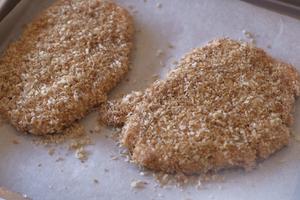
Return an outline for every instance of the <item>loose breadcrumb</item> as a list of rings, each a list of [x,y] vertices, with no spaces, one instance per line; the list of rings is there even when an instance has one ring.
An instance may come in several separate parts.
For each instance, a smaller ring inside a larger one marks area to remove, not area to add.
[[[250,39],[253,38],[254,38],[254,34],[251,33],[251,32],[244,30],[242,31],[245,36]]]
[[[160,57],[165,53],[160,49],[159,48],[156,52],[156,56],[159,57]]]
[[[172,49],[176,47],[172,44],[170,43],[168,43],[167,47],[168,45],[168,48]]]
[[[295,140],[298,142],[300,142],[300,134],[296,134],[295,136]]]
[[[243,33],[246,38],[249,39],[250,43],[254,44],[255,46],[256,42],[255,35],[252,33],[248,31],[244,30],[243,29]]]
[[[62,157],[59,157],[54,161],[59,162],[64,161],[66,159]]]
[[[175,65],[178,65],[178,61],[175,61],[171,64]]]
[[[96,179],[95,179],[92,181],[96,184],[99,184],[99,181]]]
[[[111,156],[111,160],[118,160],[119,158],[119,156],[113,156],[115,155]]]
[[[155,81],[159,79],[159,75],[157,74],[153,74],[152,77],[153,80]]]
[[[74,152],[76,158],[77,158],[83,162],[87,160],[90,153],[85,150],[86,147],[93,144],[88,134],[87,135],[84,128],[82,124],[77,123],[74,123],[71,127],[67,128],[62,134],[56,134],[39,136],[35,136],[34,141],[33,139],[34,144],[38,145],[42,145],[48,148],[48,152],[50,156],[54,155],[55,151],[57,145],[66,145],[68,150],[72,152]],[[64,160],[64,158],[60,157],[55,162],[59,162]]]
[[[13,139],[12,142],[14,144],[20,144],[20,141],[16,139]]]
[[[74,123],[73,125],[68,128],[64,130],[63,134],[56,134],[40,136],[35,136],[33,139],[34,144],[39,145],[49,146],[54,145],[66,143],[68,142],[70,144],[70,148],[72,148],[72,146],[75,146],[75,143],[81,143],[87,145],[91,144],[91,140],[89,136],[85,133],[85,129],[82,125],[78,123]]]
[[[51,157],[52,156],[55,154],[55,150],[56,149],[52,148],[48,150],[48,153]]]
[[[81,148],[75,150],[75,157],[79,159],[81,162],[85,162],[88,158],[89,155],[88,151],[86,151],[83,147],[79,147]]]
[[[145,188],[146,184],[147,184],[147,182],[139,180],[135,180],[133,181],[132,181],[130,185],[131,185],[132,188],[142,189]]]

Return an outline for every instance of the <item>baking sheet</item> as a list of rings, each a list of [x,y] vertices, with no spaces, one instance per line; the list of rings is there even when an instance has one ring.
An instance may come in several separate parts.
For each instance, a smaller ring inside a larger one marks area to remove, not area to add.
[[[66,155],[67,150],[59,147],[53,156],[48,155],[48,149],[42,146],[37,146],[32,143],[32,137],[19,134],[10,125],[4,124],[0,129],[0,185],[10,189],[27,195],[35,200],[72,199],[183,199],[234,199],[295,200],[300,199],[300,143],[292,139],[289,146],[259,165],[256,170],[249,172],[241,170],[227,170],[221,173],[225,176],[225,182],[213,182],[206,185],[204,189],[198,190],[194,187],[187,187],[182,190],[174,187],[166,188],[155,187],[156,183],[152,176],[141,176],[137,167],[120,159],[112,161],[111,156],[119,154],[119,150],[114,141],[105,136],[111,134],[114,130],[101,126],[101,133],[92,135],[95,145],[88,147],[91,154],[88,160],[83,164],[71,154]],[[300,21],[237,0],[189,0],[185,1],[175,0],[118,0],[120,4],[127,8],[132,7],[131,12],[134,18],[136,30],[135,47],[132,58],[132,70],[128,73],[129,82],[123,81],[111,94],[111,98],[135,90],[143,89],[154,80],[152,75],[159,74],[162,78],[171,67],[172,63],[194,47],[200,46],[212,39],[226,36],[236,39],[246,39],[241,31],[246,30],[254,34],[258,45],[274,56],[294,65],[300,70]],[[0,42],[2,50],[10,42],[19,35],[24,24],[30,21],[37,12],[47,6],[54,1],[42,0],[23,0],[18,6],[0,25]],[[87,130],[95,128],[97,113],[92,113],[82,121]],[[300,100],[296,105],[296,118],[293,130],[298,136],[300,129]],[[149,183],[145,189],[132,189],[130,184],[133,179],[144,180]],[[156,56],[157,50],[162,50],[165,54],[161,59]],[[61,162],[55,162],[57,158],[62,156],[66,159]],[[17,145],[11,142],[15,139],[21,142]],[[168,43],[173,44],[176,48],[168,48]],[[94,184],[94,179],[100,180],[98,184]]]

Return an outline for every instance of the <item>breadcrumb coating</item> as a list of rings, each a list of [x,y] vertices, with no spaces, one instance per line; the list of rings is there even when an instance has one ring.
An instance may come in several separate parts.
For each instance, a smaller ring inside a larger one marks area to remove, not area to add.
[[[143,93],[139,91],[134,91],[129,94],[118,100],[108,101],[108,102],[101,105],[100,114],[99,113],[100,118],[100,122],[105,122],[103,123],[112,126],[119,127],[123,126],[126,120],[127,115],[132,112],[133,109],[135,105],[141,101],[143,96]]]
[[[106,94],[112,89],[128,70],[129,56],[132,46],[133,27],[132,20],[127,11],[113,3],[102,0],[59,0],[40,14],[32,23],[27,26],[19,39],[8,47],[0,59],[0,111],[18,130],[38,135],[62,132],[64,128],[70,126],[72,122],[83,117],[92,108],[106,100]]]
[[[189,174],[220,170],[224,168],[239,167],[247,169],[253,168],[258,160],[265,159],[275,152],[288,144],[290,135],[290,126],[293,121],[292,111],[295,98],[300,92],[300,77],[298,72],[290,65],[279,61],[267,55],[263,50],[248,44],[228,39],[218,39],[201,48],[198,48],[184,56],[176,68],[169,73],[166,79],[157,81],[138,96],[138,100],[125,97],[123,99],[110,102],[101,108],[101,113],[107,113],[100,120],[111,125],[119,125],[124,124],[121,134],[121,141],[129,150],[135,163],[154,170],[163,171],[168,173],[181,172]]]

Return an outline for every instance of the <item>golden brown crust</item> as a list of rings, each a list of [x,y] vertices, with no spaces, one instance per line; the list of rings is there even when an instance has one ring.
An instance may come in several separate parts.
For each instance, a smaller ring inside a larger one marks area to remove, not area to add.
[[[106,93],[113,88],[128,70],[129,56],[132,46],[133,27],[132,20],[126,10],[113,3],[101,0],[59,0],[43,12],[30,24],[26,28],[18,41],[11,44],[0,59],[0,110],[10,121],[16,127],[20,130],[34,134],[44,134],[60,132],[74,121],[81,118],[93,107],[106,100]]]
[[[255,166],[257,160],[266,158],[289,143],[290,127],[293,118],[291,114],[295,98],[299,93],[300,81],[298,72],[291,66],[273,59],[262,50],[247,44],[228,39],[216,40],[201,48],[196,49],[183,58],[176,69],[171,71],[165,80],[158,81],[148,88],[137,103],[125,105],[131,109],[131,113],[124,115],[124,126],[122,130],[122,142],[130,151],[135,162],[150,169],[171,172],[197,173],[232,167],[242,167],[247,169]],[[106,107],[106,113],[123,106],[116,100],[113,106]],[[114,124],[112,117],[109,124]]]

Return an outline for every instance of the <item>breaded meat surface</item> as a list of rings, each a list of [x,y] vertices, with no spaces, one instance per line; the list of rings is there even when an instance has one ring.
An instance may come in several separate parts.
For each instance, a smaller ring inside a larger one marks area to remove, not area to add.
[[[180,172],[189,174],[220,170],[225,168],[240,167],[247,169],[253,168],[258,160],[265,159],[288,144],[290,135],[290,126],[293,121],[292,111],[294,102],[300,91],[300,82],[299,73],[290,65],[277,60],[267,55],[263,50],[248,44],[228,39],[219,39],[208,43],[205,47],[195,49],[183,57],[176,68],[170,72],[165,80],[157,81],[143,92],[137,92],[130,94],[122,99],[109,102],[102,106],[100,113],[101,121],[114,126],[124,125],[121,132],[121,143],[128,148],[134,162],[150,169],[171,173]]]
[[[132,46],[133,27],[132,20],[127,11],[113,3],[102,0],[58,0],[54,4],[44,11],[28,25],[18,40],[9,45],[0,59],[0,111],[18,130],[38,135],[61,132],[73,122],[83,117],[95,106],[105,101],[107,93],[112,89],[128,70],[129,56]]]

